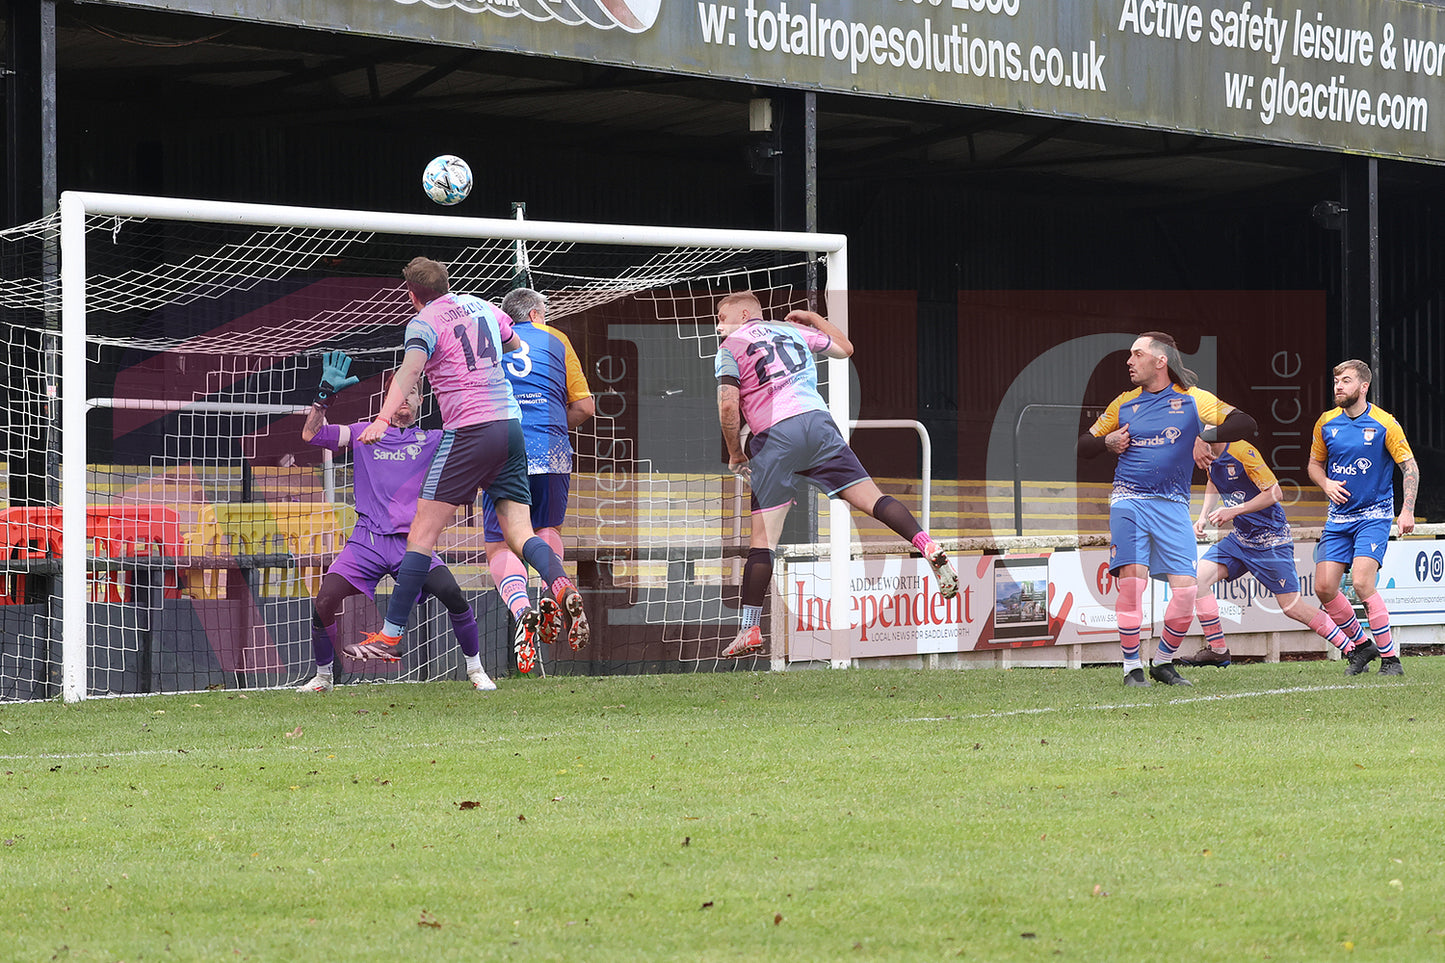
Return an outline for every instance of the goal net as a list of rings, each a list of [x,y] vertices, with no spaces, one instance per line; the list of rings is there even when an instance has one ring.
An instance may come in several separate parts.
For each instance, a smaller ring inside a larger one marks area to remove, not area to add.
[[[52,218],[0,232],[0,333],[7,346],[0,509],[0,700],[298,685],[312,673],[312,595],[356,523],[349,457],[306,444],[300,433],[326,351],[345,350],[361,382],[338,395],[326,415],[332,423],[369,422],[381,403],[383,376],[400,362],[401,332],[413,313],[400,282],[400,267],[420,253],[448,264],[453,289],[499,302],[522,283],[548,295],[548,320],[573,341],[596,400],[596,415],[574,433],[575,459],[563,561],[582,589],[594,628],[592,644],[577,654],[563,644],[541,654],[544,672],[596,674],[755,668],[781,653],[731,663],[718,658],[737,630],[738,590],[747,537],[747,488],[728,472],[718,429],[713,372],[715,301],[728,291],[754,290],[774,317],[814,303],[845,323],[846,248],[839,235],[699,230],[341,211],[71,193]],[[339,645],[379,626],[392,581],[384,578],[374,601],[361,594],[348,599],[337,624],[337,681],[464,678],[447,611],[432,599],[417,607],[401,663],[356,662],[339,653]],[[438,547],[479,616],[487,671],[504,676],[512,666],[508,615],[491,587],[479,505],[462,510]],[[814,544],[846,572],[849,531],[798,512],[789,540]],[[843,363],[826,362],[821,380],[836,412],[848,411]],[[441,427],[434,405],[423,403],[422,428]]]

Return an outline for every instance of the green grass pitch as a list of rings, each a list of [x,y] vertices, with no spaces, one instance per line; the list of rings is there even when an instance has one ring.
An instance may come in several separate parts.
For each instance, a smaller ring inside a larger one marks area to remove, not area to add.
[[[0,880],[6,931],[0,957],[19,960],[690,960],[1441,961],[1445,945],[1445,658],[1406,658],[1403,679],[1345,678],[1339,661],[1186,669],[1194,688],[1124,689],[1119,669],[928,672],[866,670],[512,681],[485,697],[461,683],[347,686],[325,696],[252,692],[0,706]]]

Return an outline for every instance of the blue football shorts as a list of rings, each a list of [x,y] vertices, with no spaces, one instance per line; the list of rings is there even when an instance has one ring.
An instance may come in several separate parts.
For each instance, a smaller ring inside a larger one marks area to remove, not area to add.
[[[1116,575],[1123,566],[1133,564],[1145,565],[1153,578],[1161,578],[1168,575],[1195,575],[1197,561],[1196,538],[1188,504],[1164,499],[1128,499],[1112,504],[1110,512],[1110,573]]]
[[[1216,563],[1226,569],[1226,581],[1237,579],[1246,572],[1253,574],[1262,586],[1276,595],[1298,593],[1300,589],[1292,543],[1267,547],[1252,546],[1240,541],[1235,533],[1231,532],[1222,538],[1205,552],[1202,560]]]
[[[1394,519],[1388,518],[1376,519],[1372,518],[1346,523],[1327,522],[1316,548],[1314,556],[1316,564],[1327,561],[1341,563],[1348,569],[1355,559],[1361,557],[1371,558],[1378,564],[1382,564]]]
[[[533,529],[539,531],[545,528],[559,528],[565,518],[570,489],[571,475],[566,473],[538,473],[528,477],[531,499],[531,522]],[[484,494],[482,502],[485,539],[487,543],[503,542],[504,538],[495,510],[495,503],[490,494]]]

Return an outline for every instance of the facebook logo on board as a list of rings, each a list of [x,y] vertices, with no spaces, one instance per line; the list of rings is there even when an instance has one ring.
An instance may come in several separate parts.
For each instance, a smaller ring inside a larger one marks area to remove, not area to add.
[[[1429,580],[1440,582],[1445,575],[1445,554],[1438,550],[1428,555],[1424,551],[1418,552],[1415,564],[1415,572],[1417,581],[1422,582]]]

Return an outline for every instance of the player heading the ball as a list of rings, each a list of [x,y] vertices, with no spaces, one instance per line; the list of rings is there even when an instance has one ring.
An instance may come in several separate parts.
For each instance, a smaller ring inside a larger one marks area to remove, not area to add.
[[[493,304],[471,295],[451,293],[447,268],[435,260],[417,256],[402,271],[408,298],[418,313],[406,328],[403,360],[376,420],[360,435],[363,445],[380,441],[408,393],[425,371],[442,412],[443,437],[417,498],[416,514],[382,629],[368,636],[365,645],[396,653],[430,566],[430,559],[441,532],[452,522],[457,506],[473,504],[479,489],[491,497],[506,545],[539,572],[570,622],[568,633],[577,648],[585,646],[591,636],[581,597],[550,546],[533,532],[529,514],[531,496],[527,472],[527,456],[518,407],[502,367],[502,355],[521,346],[509,317]]]
[[[569,432],[592,418],[596,406],[577,355],[566,335],[546,324],[546,297],[533,289],[522,287],[510,291],[503,300],[503,312],[512,319],[514,332],[521,341],[520,347],[508,355],[503,367],[519,406],[528,456],[527,472],[531,498],[530,520],[535,531],[561,560],[565,549],[559,529],[566,516],[574,455]],[[543,597],[534,610],[529,604],[526,565],[506,546],[491,497],[483,495],[483,519],[486,555],[494,584],[517,622],[513,641],[518,672],[529,673],[536,664],[538,640],[552,644],[560,632],[560,613],[554,600]]]
[[[854,347],[837,327],[814,311],[792,310],[782,322],[764,320],[760,300],[750,291],[722,297],[717,306],[717,330],[722,339],[715,361],[720,426],[728,449],[730,470],[751,482],[750,550],[743,570],[741,630],[721,655],[732,658],[759,652],[763,646],[760,624],[762,608],[772,574],[774,555],[788,513],[795,501],[798,483],[805,481],[885,524],[913,545],[932,566],[942,597],[953,598],[958,592],[958,578],[945,553],[903,504],[880,491],[843,437],[818,390],[815,353],[832,358],[850,358]],[[741,439],[741,424],[745,420],[751,432],[745,447]]]

